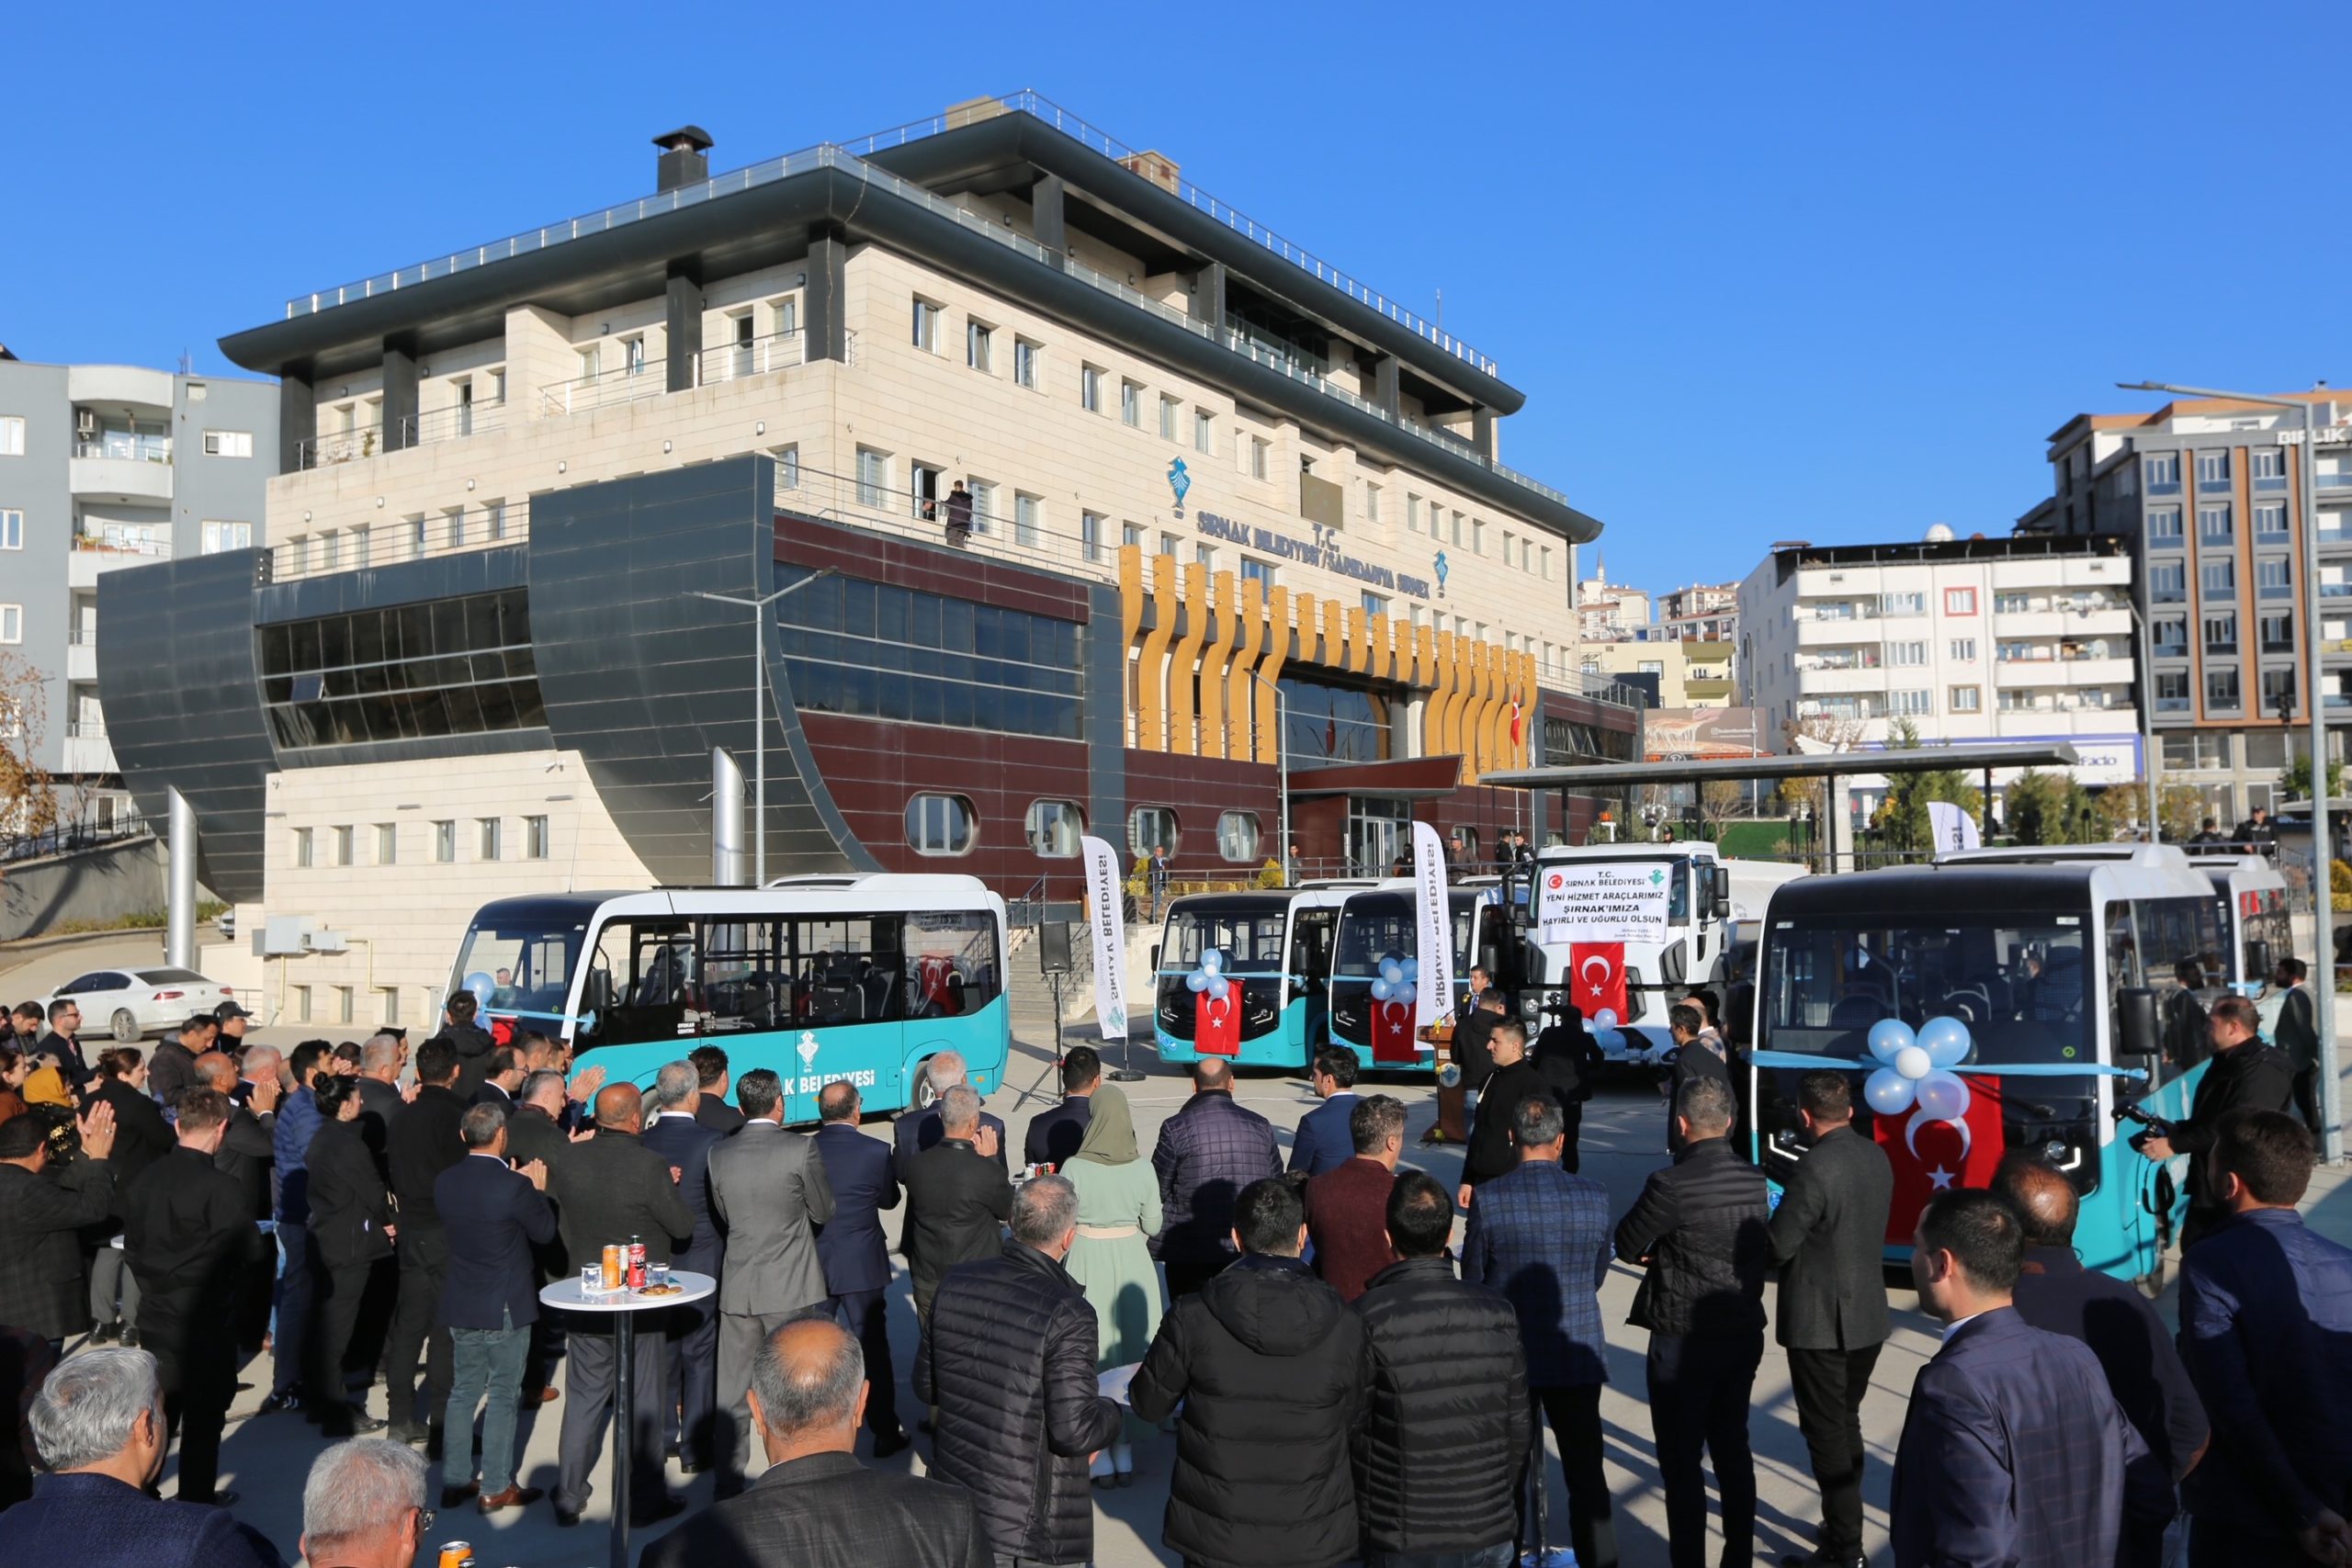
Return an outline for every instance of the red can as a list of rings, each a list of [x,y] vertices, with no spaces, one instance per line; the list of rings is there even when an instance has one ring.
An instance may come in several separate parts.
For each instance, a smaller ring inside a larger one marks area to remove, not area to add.
[[[628,1249],[627,1278],[628,1288],[639,1291],[646,1284],[646,1266],[647,1253],[645,1246],[640,1240],[633,1238]]]

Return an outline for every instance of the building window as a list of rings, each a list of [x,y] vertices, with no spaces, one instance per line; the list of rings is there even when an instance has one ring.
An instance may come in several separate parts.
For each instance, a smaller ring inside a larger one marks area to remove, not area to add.
[[[967,321],[967,356],[968,367],[984,374],[991,373],[992,353],[992,327],[976,320]]]
[[[1102,537],[1103,519],[1101,514],[1091,512],[1081,512],[1081,545],[1083,558],[1089,562],[1099,562],[1102,556]]]
[[[355,863],[356,836],[353,826],[344,825],[335,827],[333,830],[334,852],[334,865],[347,868]]]
[[[503,835],[503,819],[495,818],[477,819],[478,834],[478,860],[486,863],[502,859]]]
[[[1249,471],[1251,478],[1261,480],[1268,477],[1268,457],[1270,443],[1261,438],[1251,437],[1249,446],[1250,465]]]
[[[2151,633],[2154,654],[2166,656],[2186,656],[2188,649],[2187,624],[2185,616],[2167,616],[2154,621]]]
[[[1545,581],[1551,581],[1553,577],[1553,548],[1547,545],[1540,548],[1541,577]]]
[[[1981,695],[1980,689],[1974,686],[1955,686],[1949,690],[1950,710],[1956,714],[1980,712]]]
[[[2286,507],[2283,502],[2262,502],[2254,507],[2254,531],[2257,540],[2264,542],[2279,542],[2287,538],[2288,529]]]
[[[435,859],[437,863],[454,863],[457,859],[457,822],[452,819],[434,821]]]
[[[1171,441],[1178,438],[1181,403],[1179,400],[1163,394],[1159,400],[1159,435]]]
[[[1892,667],[1910,667],[1924,666],[1928,661],[1926,641],[1905,641],[1886,644],[1887,664]]]
[[[1139,384],[1130,380],[1123,380],[1121,389],[1121,423],[1130,427],[1140,428],[1140,415],[1143,389]]]
[[[205,456],[250,458],[253,454],[253,438],[250,431],[206,430],[203,436],[203,451]]]
[[[2157,712],[2171,712],[2187,711],[2190,705],[2189,676],[2186,671],[2158,671],[2155,677],[2155,704]]]
[[[2234,611],[2205,615],[2203,622],[2204,646],[2208,653],[2234,652],[2237,649],[2237,620]]]
[[[1195,564],[1201,568],[1204,573],[1213,571],[1216,564],[1216,552],[1214,547],[1204,544],[1195,546]]]
[[[1081,811],[1073,802],[1042,799],[1033,802],[1027,812],[1024,827],[1025,837],[1033,852],[1043,858],[1075,858],[1079,853],[1085,822]]]
[[[1260,818],[1256,813],[1245,811],[1227,811],[1220,815],[1217,831],[1219,852],[1222,859],[1229,863],[1255,863],[1259,858],[1261,840]]]
[[[2227,502],[2199,505],[2199,511],[2200,545],[2209,547],[2225,547],[2233,544],[2233,531],[2231,505]]]
[[[395,865],[398,861],[398,838],[397,824],[382,823],[376,826],[376,863],[379,865]]]
[[[1421,532],[1421,498],[1408,491],[1406,500],[1406,530],[1410,533]]]
[[[2254,489],[2258,491],[2281,491],[2286,488],[2285,452],[2276,446],[2267,448],[2257,448],[2252,451],[2250,460],[2251,476]]]
[[[525,859],[541,862],[549,858],[550,849],[549,818],[546,816],[528,816],[524,818],[525,833]]]
[[[19,509],[0,509],[0,549],[19,550],[23,549],[23,512]],[[215,525],[208,524],[208,528]]]
[[[1081,372],[1081,407],[1089,412],[1102,412],[1102,370],[1091,365],[1083,365]]]
[[[1276,569],[1273,563],[1244,556],[1240,563],[1240,576],[1243,582],[1255,581],[1261,585],[1262,594],[1270,594],[1276,582]]]
[[[2295,671],[2290,669],[2269,669],[2260,672],[2261,694],[2260,698],[2261,711],[2275,714],[2283,718],[2291,714],[2295,698]]]
[[[1035,391],[1039,385],[1041,345],[1024,338],[1015,337],[1014,378],[1017,385]]]
[[[1976,662],[1977,655],[1976,638],[1953,638],[1949,645],[1949,656],[1951,661],[1962,663]]]
[[[1386,616],[1390,612],[1390,600],[1386,597],[1368,591],[1362,593],[1362,608],[1367,616]]]
[[[343,1024],[352,1024],[355,1020],[355,987],[347,985],[338,985],[334,987],[336,998],[337,1021]]]
[[[1179,557],[1181,541],[1178,535],[1163,532],[1159,536],[1159,554],[1172,560]]]
[[[1176,814],[1168,808],[1154,807],[1137,807],[1131,811],[1129,820],[1130,852],[1138,857],[1148,857],[1155,847],[1164,849],[1172,859],[1178,847],[1180,829]]]
[[[1925,690],[1900,690],[1888,692],[1888,713],[1894,716],[1920,716],[1934,713],[1931,692]]]
[[[1920,592],[1883,593],[1881,597],[1881,614],[1885,616],[1894,617],[1925,615],[1925,593]]]
[[[970,801],[960,795],[925,792],[910,797],[905,813],[907,843],[919,853],[927,856],[956,856],[967,853],[972,846],[977,818]]]
[[[22,416],[0,416],[0,457],[21,457],[25,454],[26,421]]]
[[[1121,533],[1123,547],[1142,548],[1146,542],[1146,532],[1141,526],[1131,522],[1123,522]]]
[[[2200,570],[2201,592],[2208,597],[2229,595],[2235,593],[2234,563],[2228,560],[2205,562]]]
[[[1193,444],[1197,451],[1205,454],[1214,454],[1214,417],[1207,410],[1196,410],[1194,417]]]
[[[2287,599],[2292,596],[2290,562],[2283,558],[2267,558],[2256,561],[2257,598],[2267,600]]]
[[[2218,709],[2235,709],[2243,705],[2239,674],[2235,669],[2209,670],[2206,673],[2206,701],[2209,707]]]
[[[2267,652],[2292,652],[2294,646],[2292,615],[2286,614],[2273,613],[2261,615],[2259,621],[2262,651]]]
[[[297,828],[293,831],[294,865],[298,868],[311,868],[314,863],[313,830],[309,828]]]
[[[855,451],[857,503],[866,508],[878,510],[885,505],[884,494],[888,486],[888,457],[885,453],[860,446]]]
[[[1486,523],[1482,520],[1474,518],[1472,522],[1471,545],[1473,554],[1482,556],[1486,555]]]
[[[2152,563],[2149,573],[2150,596],[2153,603],[2177,603],[2184,601],[2187,594],[2185,564],[2176,561]]]
[[[912,301],[912,344],[922,352],[933,354],[938,353],[938,335],[942,307],[936,303],[916,296]]]
[[[2196,456],[2196,480],[2200,493],[2208,490],[2227,487],[2231,477],[2231,453],[2226,449],[2199,452]]]
[[[2156,546],[2177,546],[2183,542],[2183,513],[2179,507],[2151,508],[2147,514],[2147,531],[2150,543]]]
[[[308,1022],[312,1021],[311,988],[309,985],[300,985],[292,987],[294,999],[293,1010],[298,1021]]]
[[[623,337],[620,342],[624,361],[624,375],[632,378],[644,376],[647,367],[647,357],[645,339],[642,333]]]
[[[1015,505],[1015,543],[1023,547],[1035,547],[1039,543],[1041,530],[1042,501],[1040,497],[1016,491]]]
[[[536,728],[545,722],[523,589],[511,590],[262,626],[254,635],[265,705],[277,745],[289,749],[425,739]]]
[[[2180,460],[2177,453],[2149,454],[2143,459],[2143,476],[2146,491],[2151,494],[2177,494],[2180,488]]]
[[[1977,590],[1973,587],[1947,588],[1944,597],[1944,613],[1952,615],[1973,615],[1977,614]]]

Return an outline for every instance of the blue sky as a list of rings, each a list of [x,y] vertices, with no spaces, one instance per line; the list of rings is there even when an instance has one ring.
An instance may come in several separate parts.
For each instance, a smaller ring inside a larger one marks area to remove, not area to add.
[[[1168,151],[1201,186],[1426,314],[1497,357],[1529,405],[1503,426],[1504,456],[1602,519],[1611,576],[1656,587],[1742,575],[1772,540],[1912,538],[1935,522],[1999,533],[2048,488],[2041,439],[2075,412],[2148,406],[2110,383],[2142,377],[2264,389],[2352,379],[2338,296],[2352,213],[2335,175],[2340,50],[2323,46],[2333,6],[2300,4],[2244,15],[2208,6],[1642,6],[1075,7],[414,4],[390,7],[178,6],[24,7],[9,23],[0,339],[25,358],[225,366],[215,340],[276,316],[287,295],[351,280],[650,189],[653,132],[690,120],[713,130],[720,167],[900,123],[974,95],[1032,86],[1132,144]]]

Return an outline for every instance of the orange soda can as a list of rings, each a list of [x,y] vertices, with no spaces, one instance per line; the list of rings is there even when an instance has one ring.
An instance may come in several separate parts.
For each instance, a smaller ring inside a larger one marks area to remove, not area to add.
[[[468,1541],[452,1541],[444,1544],[438,1549],[437,1568],[476,1568],[476,1561]]]
[[[602,1276],[604,1288],[607,1291],[618,1290],[622,1282],[626,1249],[618,1244],[605,1246],[603,1249],[602,1261]]]

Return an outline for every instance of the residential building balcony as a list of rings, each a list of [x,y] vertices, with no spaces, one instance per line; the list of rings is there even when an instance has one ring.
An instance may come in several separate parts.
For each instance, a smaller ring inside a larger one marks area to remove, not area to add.
[[[110,774],[119,772],[102,720],[83,720],[69,723],[62,744],[61,773],[70,775],[89,775]]]
[[[77,630],[70,636],[66,652],[65,673],[69,682],[95,682],[97,678],[96,664],[96,637],[85,635]]]
[[[86,529],[74,536],[68,559],[70,588],[94,588],[99,574],[128,566],[133,566],[172,557],[170,538],[141,529],[107,526]]]
[[[303,469],[325,468],[425,445],[502,430],[506,427],[507,404],[470,402],[452,405],[393,422],[358,425],[347,430],[324,434],[297,445],[297,466]]]
[[[69,466],[69,486],[76,498],[112,499],[142,503],[165,504],[173,499],[174,472],[168,441],[164,442],[164,457],[151,457],[118,455],[79,447]]]

